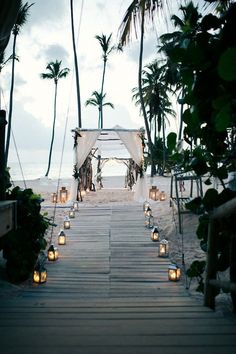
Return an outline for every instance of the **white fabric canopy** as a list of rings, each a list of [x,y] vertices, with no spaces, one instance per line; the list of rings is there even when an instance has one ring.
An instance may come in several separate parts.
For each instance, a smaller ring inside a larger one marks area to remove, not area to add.
[[[142,143],[139,132],[127,131],[121,131],[117,130],[117,133],[121,140],[125,145],[130,154],[130,155],[137,165],[142,168],[143,162],[143,150]],[[143,177],[138,176],[138,178],[134,187],[134,200],[141,202],[143,202],[147,199],[148,195],[148,191],[146,175],[144,171],[143,172]]]
[[[143,154],[142,141],[140,137],[140,132],[136,130],[125,130],[120,127],[116,127],[111,130],[80,130],[78,134],[82,135],[77,137],[77,145],[74,149],[75,163],[78,170],[82,166],[84,162],[91,150],[94,146],[100,135],[101,136],[98,146],[100,147],[103,141],[104,143],[119,140],[124,144],[130,155],[137,165],[142,168],[143,162]],[[142,202],[146,200],[148,196],[148,190],[146,177],[145,172],[143,177],[138,177],[135,187],[134,200]],[[74,179],[71,187],[70,196],[70,201],[75,200],[77,195],[78,181]],[[109,139],[109,132],[112,132],[113,135]],[[118,139],[114,137],[114,135],[118,136]]]
[[[142,148],[142,144],[141,139],[138,133],[136,132],[130,131],[121,131],[117,130],[117,134],[122,142],[124,143],[130,155],[137,165],[141,167],[142,165],[143,153]]]
[[[97,140],[97,139],[101,132],[100,130],[95,130],[97,131],[79,131],[79,135],[81,135],[77,137],[77,146],[74,147],[74,163],[76,166],[78,171],[83,164],[93,147]],[[70,193],[70,201],[76,200],[77,198],[78,182],[75,178],[72,182]]]

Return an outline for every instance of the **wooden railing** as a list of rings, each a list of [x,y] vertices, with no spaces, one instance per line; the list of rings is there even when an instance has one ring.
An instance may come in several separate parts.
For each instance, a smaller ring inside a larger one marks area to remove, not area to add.
[[[236,198],[234,198],[222,205],[215,209],[210,216],[209,228],[208,229],[208,245],[207,258],[206,279],[205,284],[204,305],[209,307],[213,309],[215,308],[215,304],[216,288],[231,292],[231,296],[234,310],[236,313]],[[217,272],[218,254],[217,243],[218,239],[217,236],[220,230],[220,224],[230,217],[232,220],[229,231],[230,235],[230,249],[229,253],[230,261],[230,281],[225,281],[217,280]],[[235,218],[233,219],[233,215]]]

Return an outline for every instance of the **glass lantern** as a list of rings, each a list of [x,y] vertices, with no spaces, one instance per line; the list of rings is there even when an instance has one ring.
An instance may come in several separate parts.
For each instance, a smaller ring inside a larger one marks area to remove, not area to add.
[[[67,187],[62,187],[60,191],[60,202],[62,203],[66,203],[68,198],[68,192],[66,188]]]
[[[166,239],[162,239],[160,242],[159,246],[159,250],[158,255],[160,257],[165,258],[169,256],[169,243]]]
[[[71,207],[71,209],[69,211],[69,218],[75,218],[75,211],[73,207]]]
[[[148,206],[144,213],[146,217],[147,215],[148,217],[152,215],[152,211],[150,206]]]
[[[62,229],[58,234],[58,245],[65,245],[66,243],[66,235]]]
[[[70,218],[66,216],[64,220],[64,229],[70,229]]]
[[[175,282],[180,280],[181,272],[180,268],[175,264],[171,264],[168,268],[168,278],[170,281],[174,281]]]
[[[50,247],[48,249],[48,260],[51,261],[56,261],[58,258],[58,251],[56,247],[53,246],[55,245],[50,245]]]
[[[148,201],[145,201],[143,204],[143,211],[145,212],[146,211],[149,206],[150,208],[150,205]]]
[[[157,226],[154,226],[151,232],[151,240],[154,241],[154,242],[159,241],[159,231]]]
[[[166,199],[166,193],[163,191],[161,191],[160,196],[160,201],[165,201]]]
[[[79,202],[78,201],[74,201],[73,204],[73,208],[75,211],[79,211]]]
[[[40,283],[45,283],[47,279],[47,272],[46,268],[45,268],[42,266],[36,265],[35,269],[34,267],[33,276],[33,282],[35,283],[42,284]]]
[[[152,215],[148,216],[145,216],[145,227],[148,228],[153,228],[154,224],[154,219]]]
[[[51,196],[51,202],[53,203],[57,203],[57,193],[52,193]]]
[[[156,186],[152,186],[152,187],[149,191],[149,198],[155,201],[157,201],[159,198],[159,194],[160,194],[159,190]]]

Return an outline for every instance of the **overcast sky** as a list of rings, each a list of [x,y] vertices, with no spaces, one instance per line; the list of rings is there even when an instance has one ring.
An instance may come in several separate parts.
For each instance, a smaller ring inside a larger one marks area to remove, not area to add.
[[[27,22],[22,28],[17,40],[17,54],[20,60],[16,64],[16,72],[13,117],[13,129],[17,145],[22,161],[30,161],[34,152],[34,157],[47,163],[47,156],[50,143],[53,114],[54,81],[40,79],[40,73],[45,72],[47,63],[51,61],[62,60],[62,66],[71,69],[68,78],[59,80],[58,89],[57,120],[54,150],[60,153],[65,126],[66,119],[68,115],[68,125],[66,131],[66,140],[65,153],[71,156],[73,142],[71,130],[77,126],[76,97],[71,32],[69,0],[34,0],[34,4],[30,9]],[[116,44],[118,29],[126,10],[130,4],[132,0],[85,0],[82,10],[82,0],[74,0],[75,31],[78,38],[78,55],[80,79],[82,114],[82,128],[97,128],[98,120],[98,113],[96,107],[85,107],[85,102],[91,95],[94,90],[100,91],[103,64],[101,48],[94,35],[112,34],[113,43]],[[104,91],[107,95],[106,100],[114,104],[115,109],[104,107],[104,128],[111,128],[118,124],[125,128],[139,128],[144,125],[139,115],[139,111],[132,100],[132,88],[137,87],[139,43],[134,37],[132,42],[122,53],[114,52],[109,56],[106,74]],[[146,30],[145,41],[144,64],[150,63],[156,55],[156,30]],[[10,62],[3,70],[1,74],[1,86],[3,95],[1,105],[8,107],[11,66]],[[13,151],[10,156],[10,161],[16,161],[16,154],[12,144]],[[11,54],[12,42],[8,43],[6,56]],[[157,30],[163,31],[163,23]]]

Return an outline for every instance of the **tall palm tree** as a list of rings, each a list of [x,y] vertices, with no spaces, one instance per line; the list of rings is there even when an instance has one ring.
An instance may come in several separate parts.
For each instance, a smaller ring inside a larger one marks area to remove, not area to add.
[[[111,46],[111,42],[112,32],[107,38],[106,35],[102,34],[101,36],[96,35],[95,37],[99,42],[103,52],[102,59],[103,57],[103,71],[102,75],[101,92],[100,91],[101,97],[103,97],[104,85],[105,75],[108,56],[112,51],[115,47],[113,46]],[[101,130],[103,127],[103,109],[102,102],[101,100],[100,114],[100,118]]]
[[[154,14],[159,12],[165,0],[133,0],[130,5],[125,14],[122,22],[119,29],[120,34],[120,38],[119,47],[121,48],[129,42],[131,38],[132,30],[134,30],[137,35],[137,27],[140,26],[140,43],[139,58],[138,81],[138,85],[139,91],[140,101],[148,142],[152,164],[151,169],[151,177],[156,173],[155,168],[153,152],[153,145],[149,126],[148,119],[142,92],[142,76],[143,56],[144,36],[144,32],[145,20],[146,16],[153,21],[154,19]]]
[[[6,141],[5,158],[5,162],[7,166],[7,163],[9,150],[11,133],[12,118],[13,102],[14,85],[15,73],[15,62],[17,57],[16,54],[16,45],[17,37],[20,32],[21,29],[26,22],[27,18],[29,14],[29,10],[33,3],[29,5],[27,1],[24,5],[21,4],[17,17],[16,21],[12,29],[13,39],[12,60],[12,66],[11,81],[10,94],[9,103],[8,124]]]
[[[73,47],[74,59],[75,71],[76,83],[77,97],[77,101],[78,119],[78,127],[81,128],[82,126],[81,107],[80,88],[79,77],[79,73],[77,56],[75,40],[74,25],[73,6],[73,0],[70,0],[70,4],[71,20],[72,41]]]
[[[154,135],[154,140],[156,140],[156,125],[158,132],[158,136],[160,136],[160,132],[162,129],[163,140],[162,138],[163,146],[163,154],[162,173],[164,173],[166,156],[165,151],[165,134],[166,122],[168,122],[168,117],[172,116],[175,117],[175,112],[172,108],[172,105],[168,94],[174,94],[170,86],[166,85],[166,83],[163,79],[163,73],[162,66],[160,66],[161,61],[157,61],[157,60],[146,66],[142,72],[142,89],[143,97],[145,108],[149,117],[150,125],[154,119],[155,130]],[[139,90],[136,88],[132,91],[136,93],[132,96],[136,101],[136,105],[140,103]]]
[[[185,83],[181,81],[180,68],[180,64],[172,60],[172,53],[178,48],[184,48],[193,36],[194,37],[199,29],[199,19],[201,18],[201,14],[198,11],[198,7],[194,5],[191,0],[186,6],[180,6],[180,10],[182,13],[182,18],[178,17],[177,15],[173,15],[171,18],[177,30],[171,33],[163,34],[160,38],[161,43],[159,51],[164,53],[167,57],[166,63],[162,67],[164,73],[164,79],[167,84],[175,87],[179,92],[180,114],[180,123],[179,127],[178,140],[181,140],[182,136],[183,126],[183,114],[185,93],[188,85],[191,87],[194,79],[193,75],[186,71],[185,76],[187,79]]]
[[[49,172],[51,163],[51,158],[54,139],[55,131],[56,112],[57,102],[57,91],[58,83],[59,79],[64,78],[66,78],[69,72],[69,68],[65,68],[61,69],[61,61],[56,60],[55,62],[49,62],[45,68],[49,71],[46,73],[41,73],[40,76],[42,79],[46,79],[53,80],[55,85],[54,102],[54,114],[52,132],[51,142],[50,146],[48,164],[47,170],[45,176],[46,177],[48,177]]]
[[[98,128],[101,128],[102,130],[101,121],[101,111],[102,107],[107,106],[109,106],[114,109],[114,105],[112,103],[108,102],[104,102],[106,94],[101,95],[101,93],[94,91],[92,94],[91,98],[90,98],[85,102],[85,106],[91,105],[97,107],[98,107],[99,115],[98,124]]]

